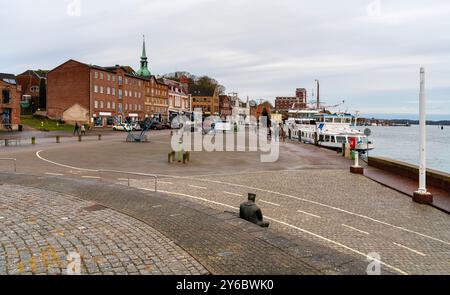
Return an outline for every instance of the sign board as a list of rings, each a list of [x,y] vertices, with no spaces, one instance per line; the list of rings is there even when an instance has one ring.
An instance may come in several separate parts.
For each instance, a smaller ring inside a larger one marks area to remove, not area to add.
[[[271,121],[275,123],[282,123],[282,115],[280,114],[272,114],[271,117]]]
[[[230,131],[231,129],[231,123],[229,122],[216,122],[215,125],[215,130],[218,131]]]

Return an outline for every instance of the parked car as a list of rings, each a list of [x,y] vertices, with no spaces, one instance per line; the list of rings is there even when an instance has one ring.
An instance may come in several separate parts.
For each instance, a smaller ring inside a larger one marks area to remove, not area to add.
[[[162,129],[172,129],[172,126],[168,123],[163,123],[162,125],[161,123]]]
[[[125,124],[114,125],[113,128],[114,131],[132,131],[132,127],[128,124],[127,124],[123,123]]]
[[[133,131],[140,131],[142,130],[141,125],[137,122],[135,122],[131,124],[131,127]]]
[[[154,122],[156,123],[153,123],[150,129],[153,130],[162,130],[163,128],[162,124],[158,122]]]

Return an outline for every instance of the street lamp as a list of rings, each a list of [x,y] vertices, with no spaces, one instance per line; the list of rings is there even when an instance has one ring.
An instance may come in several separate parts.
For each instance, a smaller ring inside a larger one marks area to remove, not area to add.
[[[429,204],[433,203],[433,196],[427,191],[426,186],[426,175],[427,171],[426,160],[426,103],[425,80],[425,69],[422,67],[420,70],[420,128],[420,155],[419,178],[419,187],[418,191],[414,192],[413,199],[415,202],[423,204]]]

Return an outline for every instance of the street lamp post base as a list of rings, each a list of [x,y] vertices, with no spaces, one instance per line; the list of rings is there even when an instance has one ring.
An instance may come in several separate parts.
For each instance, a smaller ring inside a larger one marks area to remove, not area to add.
[[[419,192],[414,192],[413,199],[414,202],[422,204],[432,204],[433,202],[433,198],[432,194],[428,193],[429,192],[425,193]]]
[[[350,168],[350,172],[354,174],[357,174],[364,175],[364,168],[359,166],[351,166]]]

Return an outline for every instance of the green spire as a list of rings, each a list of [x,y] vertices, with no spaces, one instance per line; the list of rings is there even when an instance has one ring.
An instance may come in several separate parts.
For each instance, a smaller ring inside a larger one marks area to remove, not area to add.
[[[146,55],[146,49],[145,40],[145,36],[143,36],[143,46],[141,59],[140,64],[141,66],[137,73],[140,76],[146,77],[150,77],[151,75],[151,73],[148,68],[148,59]]]

